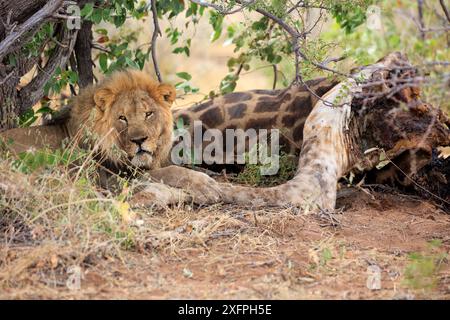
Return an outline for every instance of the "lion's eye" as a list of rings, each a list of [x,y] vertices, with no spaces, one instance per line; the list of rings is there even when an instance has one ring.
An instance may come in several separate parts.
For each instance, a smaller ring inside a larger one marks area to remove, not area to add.
[[[119,116],[119,120],[125,122],[127,122],[127,118],[124,116]]]
[[[146,119],[147,119],[151,118],[154,114],[154,112],[146,112]]]

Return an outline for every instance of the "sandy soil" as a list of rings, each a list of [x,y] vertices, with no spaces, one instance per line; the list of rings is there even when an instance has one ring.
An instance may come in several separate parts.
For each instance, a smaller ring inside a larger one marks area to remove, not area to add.
[[[364,190],[347,189],[337,205],[344,211],[334,216],[306,214],[298,214],[291,209],[257,211],[231,206],[224,206],[194,209],[184,208],[178,214],[162,212],[177,228],[165,231],[136,249],[123,251],[121,256],[86,256],[81,266],[83,277],[80,289],[70,290],[66,287],[67,267],[63,259],[64,249],[57,251],[53,245],[44,243],[37,246],[2,246],[0,264],[0,298],[86,298],[193,299],[379,299],[450,298],[450,268],[446,256],[450,247],[450,216],[433,205],[409,196]],[[412,253],[422,253],[424,257],[433,257],[434,272],[429,276],[425,270],[417,275],[422,279],[428,277],[436,284],[431,288],[414,288],[414,280],[407,280],[408,270],[414,267],[414,261],[408,256]],[[381,268],[381,290],[371,290],[366,286],[369,265]],[[441,243],[432,250],[429,243],[437,238]]]

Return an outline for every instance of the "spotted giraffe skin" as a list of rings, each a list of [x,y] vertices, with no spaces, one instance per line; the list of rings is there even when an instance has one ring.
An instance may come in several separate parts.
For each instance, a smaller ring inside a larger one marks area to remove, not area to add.
[[[136,202],[142,205],[164,199],[163,204],[176,203],[180,201],[194,201],[207,204],[218,202],[257,206],[294,206],[313,211],[324,210],[333,211],[336,203],[336,190],[338,179],[353,169],[372,169],[380,162],[382,153],[389,159],[393,159],[409,149],[420,149],[430,153],[434,147],[450,144],[450,131],[446,125],[447,121],[440,110],[421,101],[418,88],[412,85],[404,87],[397,92],[390,93],[389,79],[398,78],[414,69],[405,56],[400,53],[392,53],[375,64],[362,68],[350,78],[344,80],[329,90],[316,104],[304,123],[303,140],[297,173],[293,179],[279,186],[268,188],[245,187],[217,182],[198,173],[167,171],[163,173],[165,191],[161,191],[160,185],[149,185],[143,191],[136,195]],[[188,185],[198,178],[203,179],[201,184],[207,184],[213,196],[205,195]],[[232,114],[221,110],[228,108],[228,103],[222,103],[222,107],[213,112],[224,119]],[[380,98],[361,100],[361,96],[374,93]],[[204,114],[210,106],[206,105],[203,110],[203,120],[207,120],[214,113]],[[187,184],[176,185],[184,173]],[[174,190],[166,185],[184,188]],[[402,108],[400,103],[405,103],[408,109]],[[332,103],[336,106],[330,107],[326,102]],[[386,133],[398,131],[390,136]],[[223,123],[216,122],[217,127]],[[238,101],[230,103],[236,105]]]
[[[188,108],[175,109],[173,113],[175,121],[181,118],[193,136],[193,121],[201,121],[204,129],[220,129],[224,134],[226,129],[265,129],[280,129],[280,146],[288,153],[296,153],[300,150],[302,143],[304,126],[306,119],[321,96],[335,86],[339,82],[331,79],[322,78],[306,81],[306,85],[295,85],[283,90],[255,90],[244,92],[231,93]]]

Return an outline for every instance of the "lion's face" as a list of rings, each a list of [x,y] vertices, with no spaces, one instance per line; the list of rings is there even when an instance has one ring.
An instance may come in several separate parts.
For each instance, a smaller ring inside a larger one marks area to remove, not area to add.
[[[157,101],[146,92],[141,90],[131,92],[123,93],[117,97],[115,102],[111,105],[111,117],[114,117],[113,124],[117,138],[117,146],[126,153],[128,160],[133,166],[144,169],[150,169],[154,167],[155,155],[161,152],[161,142],[167,144],[167,139],[165,135],[169,134],[167,129],[172,127],[171,114],[170,110],[159,105]]]
[[[104,159],[121,166],[131,166],[143,169],[154,169],[160,167],[167,159],[172,146],[172,140],[173,118],[170,108],[175,99],[175,90],[173,86],[158,83],[149,78],[144,72],[128,70],[115,73],[96,86],[86,90],[75,99],[71,117],[73,122],[74,131],[82,132],[81,137],[89,136],[90,146],[97,146]]]

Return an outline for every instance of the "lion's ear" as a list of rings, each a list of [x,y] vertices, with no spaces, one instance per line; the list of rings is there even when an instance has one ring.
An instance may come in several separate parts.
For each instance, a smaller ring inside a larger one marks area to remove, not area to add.
[[[106,88],[101,88],[96,91],[94,95],[94,100],[97,107],[102,111],[104,111],[106,107],[114,98],[113,93],[110,89]]]
[[[158,91],[160,95],[163,99],[165,101],[171,105],[175,100],[176,98],[176,92],[175,88],[171,85],[165,84],[160,84],[158,88]]]

